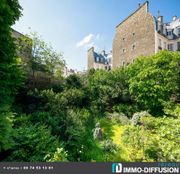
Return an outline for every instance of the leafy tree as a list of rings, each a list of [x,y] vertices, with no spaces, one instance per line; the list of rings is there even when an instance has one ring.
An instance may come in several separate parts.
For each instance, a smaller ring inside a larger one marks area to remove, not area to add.
[[[89,75],[89,79],[88,86],[90,92],[91,100],[93,108],[95,108],[101,112],[108,111],[112,111],[113,104],[114,105],[123,102],[128,102],[130,101],[130,97],[129,95],[127,79],[128,79],[127,73],[125,69],[121,68],[110,72],[109,72],[102,70],[95,71],[92,75]]]
[[[0,153],[3,149],[7,149],[7,147],[9,147],[10,138],[11,126],[11,115],[8,110],[10,109],[14,96],[17,92],[18,86],[19,88],[22,84],[23,78],[22,72],[20,66],[20,60],[17,55],[15,42],[11,35],[12,33],[11,26],[16,22],[14,21],[18,20],[21,15],[21,8],[18,2],[18,0],[1,0],[0,7],[0,41],[0,114],[1,125],[0,130]]]
[[[32,60],[31,64],[33,72],[34,75],[34,71],[41,71],[45,72],[52,77],[53,76],[58,77],[62,75],[62,71],[65,63],[64,62],[62,54],[58,53],[54,50],[53,50],[52,46],[48,44],[35,32],[32,32],[28,35],[27,36],[32,39]],[[59,70],[61,70],[61,74],[60,72]],[[29,44],[31,44],[30,42]]]
[[[130,65],[128,70],[131,76],[130,80],[129,81],[129,86],[130,92],[134,97],[135,99],[143,108],[148,110],[155,115],[162,112],[164,105],[164,103],[168,101],[174,96],[178,97],[179,93],[179,86],[178,84],[180,80],[180,65],[179,67],[180,59],[180,55],[178,52],[174,52],[162,51],[155,55],[149,57],[141,58],[137,60],[136,60],[134,64]]]
[[[82,82],[81,78],[77,75],[75,74],[73,74],[69,76],[65,79],[65,84],[66,88],[69,88],[67,89],[72,88],[77,88],[77,89],[82,87]]]

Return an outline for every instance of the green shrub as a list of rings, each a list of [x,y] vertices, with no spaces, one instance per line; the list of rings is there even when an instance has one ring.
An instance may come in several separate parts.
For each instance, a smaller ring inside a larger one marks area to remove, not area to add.
[[[2,112],[4,113],[0,113],[0,152],[4,150],[5,150],[9,149],[12,145],[12,138],[13,128],[12,130],[13,122],[13,114],[10,112]]]
[[[9,157],[5,160],[7,161],[20,162],[35,162],[40,161],[38,162],[44,161],[44,158],[47,154],[55,152],[57,148],[62,146],[59,142],[57,137],[51,135],[50,131],[44,126],[42,125],[35,125],[27,124],[13,130],[15,131],[15,132],[13,136],[14,144]]]
[[[122,113],[111,113],[113,114],[108,114],[108,116],[107,117],[111,119],[111,121],[115,124],[119,124],[123,125],[130,124],[130,121],[126,115]]]
[[[127,118],[131,118],[133,114],[134,113],[140,111],[138,109],[138,105],[137,107],[136,103],[127,104],[121,103],[119,104],[117,104],[113,106],[113,111],[119,113],[123,113],[129,117]]]
[[[164,162],[166,161],[175,162],[180,160],[179,141],[180,143],[180,117],[168,117],[160,118],[162,117],[156,118],[149,115],[142,117],[141,120],[142,126],[128,126],[122,138],[123,140],[124,145],[128,150],[129,148],[129,153],[130,161],[160,161]]]
[[[63,162],[67,161],[67,152],[63,150],[65,149],[61,148],[57,148],[57,150],[53,153],[46,155],[44,159],[48,162],[62,162],[63,160]]]
[[[163,51],[149,57],[140,58],[135,61],[135,63],[131,64],[128,68],[128,73],[129,73],[131,77],[129,81],[129,87],[131,95],[133,95],[136,101],[141,105],[141,109],[145,110],[149,110],[153,115],[156,115],[163,114],[163,103],[169,101],[172,96],[177,96],[179,92],[179,76],[180,70],[179,66],[180,58],[180,54],[177,52],[173,52]]]

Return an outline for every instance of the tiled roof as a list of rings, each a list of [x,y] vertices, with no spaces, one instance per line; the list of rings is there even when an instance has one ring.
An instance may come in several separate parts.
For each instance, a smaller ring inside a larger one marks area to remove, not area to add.
[[[99,54],[95,52],[94,53],[94,61],[100,63],[104,64],[108,64],[109,63],[109,59],[108,56],[107,58],[108,54],[102,55],[103,54]]]

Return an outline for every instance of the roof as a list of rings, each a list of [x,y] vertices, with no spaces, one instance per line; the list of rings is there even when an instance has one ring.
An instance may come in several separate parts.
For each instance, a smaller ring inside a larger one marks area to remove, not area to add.
[[[110,58],[109,59],[109,54],[105,54],[103,55],[100,53],[101,54],[94,52],[94,61],[100,63],[105,64],[109,64]]]

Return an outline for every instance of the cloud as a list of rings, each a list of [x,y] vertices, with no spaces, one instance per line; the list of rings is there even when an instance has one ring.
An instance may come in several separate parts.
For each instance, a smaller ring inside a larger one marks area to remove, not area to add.
[[[92,41],[94,36],[93,34],[88,34],[90,35],[85,36],[82,40],[77,43],[76,46],[77,48],[89,45]]]

